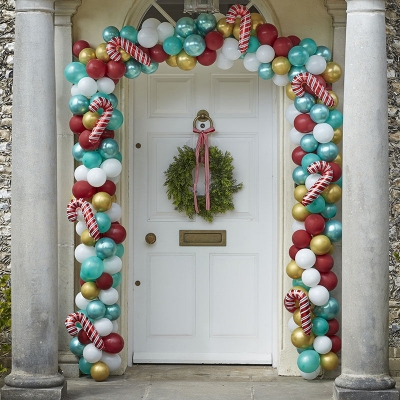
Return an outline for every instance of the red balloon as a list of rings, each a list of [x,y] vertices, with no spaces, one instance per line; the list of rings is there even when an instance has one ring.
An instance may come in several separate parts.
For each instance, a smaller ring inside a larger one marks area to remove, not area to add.
[[[197,55],[197,60],[201,65],[205,66],[209,66],[213,64],[216,61],[217,55],[216,51],[208,48],[206,48],[202,54],[198,56]]]
[[[122,337],[118,334],[116,333],[110,333],[110,334],[102,338],[104,342],[104,351],[113,354],[119,353],[122,350],[124,346],[124,341]]]
[[[75,198],[80,199],[78,198],[89,199],[96,193],[96,188],[92,187],[87,181],[79,181],[74,184],[72,188],[72,192]]]
[[[86,48],[90,48],[90,44],[86,41],[82,40],[79,40],[73,44],[72,50],[74,55],[78,58],[79,56],[80,51]]]
[[[155,46],[149,49],[149,51],[151,59],[158,63],[162,63],[163,62],[168,58],[168,54],[164,51],[162,45],[160,44],[156,44]]]
[[[316,257],[316,261],[314,266],[320,273],[324,273],[329,272],[332,268],[334,264],[334,261],[331,255],[327,254],[323,254],[325,255],[317,255]]]
[[[331,91],[332,91],[333,87],[332,89],[332,84],[330,83],[326,83],[326,90]]]
[[[297,253],[300,249],[300,248],[295,247],[297,246],[292,245],[289,249],[289,254],[290,258],[294,260]]]
[[[310,214],[305,220],[305,225],[306,231],[312,235],[318,235],[322,233],[325,227],[325,221],[324,219],[321,215],[317,214]]]
[[[81,286],[85,283],[87,283],[82,279],[80,277],[80,286]]]
[[[261,45],[268,45],[272,46],[277,38],[278,38],[278,31],[277,29],[274,25],[267,23],[263,24],[261,24],[257,29],[256,33],[259,41]]]
[[[298,230],[293,233],[292,238],[293,245],[300,249],[307,248],[309,245],[312,238],[310,234],[306,231],[304,230]]]
[[[278,56],[282,56],[287,57],[288,53],[293,46],[292,42],[289,38],[285,37],[280,37],[275,40],[275,41],[273,45],[273,49],[275,50],[275,55]]]
[[[90,344],[91,342],[90,338],[88,336],[84,330],[82,328],[78,333],[77,337],[78,337],[79,342],[84,345]]]
[[[294,121],[294,126],[296,130],[302,133],[308,133],[312,132],[314,128],[317,124],[312,120],[309,114],[299,114],[301,115],[297,115]]]
[[[106,232],[101,235],[104,237],[108,237],[114,240],[115,243],[118,244],[122,243],[125,240],[126,236],[126,231],[124,227],[117,222],[113,222],[111,225],[110,229]]]
[[[95,281],[96,285],[99,289],[106,290],[111,288],[113,284],[113,279],[111,275],[107,273],[104,273]]]
[[[294,46],[295,46],[299,45],[301,40],[300,39],[300,38],[294,35],[290,35],[289,37],[288,35],[288,39],[290,39],[293,45]]]
[[[319,75],[314,75],[317,80],[324,88],[326,87],[326,83],[323,77]],[[313,95],[314,97],[315,95],[315,94],[308,85],[304,85],[304,90],[308,93]]]
[[[118,80],[123,77],[126,71],[126,68],[124,63],[119,61],[114,61],[110,60],[106,65],[106,72],[108,77],[114,80]]]
[[[98,141],[94,143],[90,143],[89,141],[89,137],[91,133],[91,130],[84,130],[79,136],[78,140],[80,145],[84,150],[88,151],[92,151],[98,148],[100,144],[100,141]]]
[[[150,56],[150,53],[149,48],[146,48],[140,45],[136,46],[139,47],[143,52],[149,56]]]
[[[308,153],[305,151],[299,146],[292,151],[292,159],[294,163],[300,166],[302,158]]]
[[[117,85],[119,81],[119,77],[118,79],[115,79],[111,78],[113,81],[115,85]]]
[[[101,139],[105,139],[108,138],[114,139],[114,137],[115,135],[113,130],[111,130],[105,129],[102,134],[101,137]]]
[[[327,336],[331,339],[332,343],[332,347],[331,351],[335,353],[339,352],[341,349],[341,338],[339,336],[333,335],[331,336]]]
[[[331,162],[329,163],[333,170],[333,175],[332,182],[334,182],[338,180],[342,175],[342,169],[337,163]]]
[[[97,192],[105,192],[112,196],[114,195],[116,191],[116,187],[115,183],[109,180],[105,180],[107,181],[101,186],[96,188],[97,190]]]
[[[336,319],[330,319],[332,320],[328,320],[329,328],[327,333],[325,334],[328,336],[334,335],[338,332],[339,328],[339,321]]]
[[[338,279],[335,273],[331,271],[324,273],[320,273],[321,277],[319,284],[320,285],[324,286],[328,291],[331,291],[336,288],[336,287],[338,283]]]
[[[83,124],[82,121],[83,116],[81,115],[73,115],[70,120],[69,122],[69,126],[71,131],[76,134],[80,134],[82,132],[86,129]]]
[[[224,39],[222,34],[217,31],[212,31],[208,33],[207,33],[204,39],[205,39],[206,47],[211,50],[217,50],[221,48],[224,42]]]
[[[89,76],[90,77],[94,79],[99,79],[105,76],[107,69],[107,68],[106,64],[102,61],[98,59],[93,59],[88,62],[86,66],[86,70]]]

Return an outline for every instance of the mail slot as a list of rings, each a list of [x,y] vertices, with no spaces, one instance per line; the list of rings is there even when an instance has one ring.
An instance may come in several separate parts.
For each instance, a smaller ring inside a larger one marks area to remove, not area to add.
[[[179,245],[182,246],[226,246],[226,230],[179,230]]]

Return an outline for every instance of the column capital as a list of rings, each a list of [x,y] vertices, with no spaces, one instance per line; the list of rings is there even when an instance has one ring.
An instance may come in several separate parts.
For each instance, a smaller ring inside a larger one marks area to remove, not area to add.
[[[325,0],[325,6],[328,10],[328,14],[332,16],[333,22],[333,27],[345,27],[346,25],[346,18],[347,20],[346,9],[347,5],[345,0]]]
[[[54,13],[54,0],[39,0],[35,1],[27,0],[16,0],[15,3],[15,10],[17,13],[20,12],[41,12]]]
[[[77,11],[78,7],[82,4],[82,0],[55,0],[55,26],[72,26],[71,18]]]
[[[373,0],[375,1],[367,0],[346,0],[347,4],[347,13],[360,12],[385,12],[386,5],[385,0]]]

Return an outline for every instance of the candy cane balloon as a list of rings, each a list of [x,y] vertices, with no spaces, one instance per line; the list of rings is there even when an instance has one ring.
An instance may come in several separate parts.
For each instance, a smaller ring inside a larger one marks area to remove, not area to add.
[[[333,177],[333,170],[329,163],[325,161],[314,161],[307,169],[310,174],[321,173],[322,175],[311,187],[303,198],[301,203],[306,206],[313,202],[325,189],[331,182]]]
[[[133,57],[138,62],[147,66],[151,65],[151,58],[146,54],[137,46],[130,41],[124,38],[118,37],[114,37],[107,43],[106,50],[111,59],[115,61],[119,61],[122,57],[118,49],[121,48]]]
[[[97,97],[89,106],[89,111],[94,112],[103,107],[103,112],[99,119],[98,119],[89,136],[89,143],[95,143],[99,141],[111,118],[113,111],[113,107],[111,101],[103,97]]]
[[[320,82],[316,79],[314,75],[308,72],[300,73],[300,74],[296,75],[292,82],[292,88],[294,93],[299,97],[304,97],[305,91],[303,85],[308,85],[311,89],[314,94],[328,107],[334,106],[334,99]]]
[[[248,48],[250,38],[251,20],[251,15],[249,10],[244,5],[236,4],[231,6],[226,16],[226,22],[231,24],[235,22],[237,16],[241,17],[240,27],[239,42],[239,48],[241,53],[245,53]]]
[[[83,331],[87,334],[90,340],[97,348],[101,350],[105,347],[103,339],[100,336],[93,324],[88,320],[86,316],[82,313],[77,312],[77,313],[70,313],[65,321],[65,325],[69,334],[72,336],[76,336],[78,333],[78,329],[75,323],[79,322],[82,326]]]
[[[301,290],[297,289],[291,289],[286,295],[284,301],[284,305],[287,310],[292,313],[297,310],[296,304],[296,300],[299,301],[300,306],[301,326],[303,331],[306,335],[310,335],[312,329],[311,316],[311,312],[309,300],[307,294]]]
[[[77,209],[79,208],[82,212],[86,225],[89,231],[91,237],[96,240],[100,240],[100,234],[99,230],[98,225],[93,212],[90,206],[90,203],[81,198],[79,199],[72,199],[67,206],[67,216],[68,220],[72,222],[76,221],[77,217]]]

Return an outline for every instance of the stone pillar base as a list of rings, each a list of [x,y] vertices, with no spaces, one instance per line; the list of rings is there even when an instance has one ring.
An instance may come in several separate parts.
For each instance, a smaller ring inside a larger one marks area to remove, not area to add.
[[[334,384],[334,400],[375,400],[379,399],[380,400],[399,400],[399,391],[395,388],[383,390],[363,390],[347,389],[339,387]]]
[[[68,398],[67,393],[67,384],[66,382],[61,386],[50,388],[20,388],[8,386],[6,385],[2,387],[1,392],[1,399],[4,400],[63,400]]]

